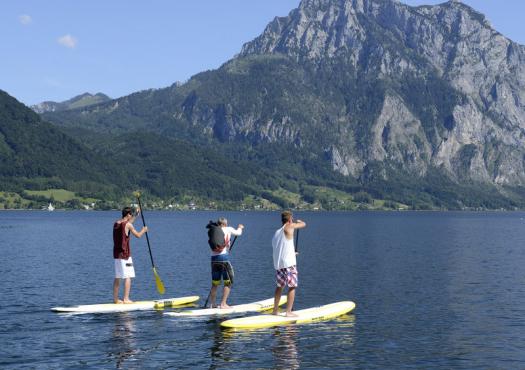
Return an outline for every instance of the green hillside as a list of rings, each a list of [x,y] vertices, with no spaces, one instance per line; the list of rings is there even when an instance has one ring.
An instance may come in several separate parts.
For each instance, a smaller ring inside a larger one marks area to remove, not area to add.
[[[35,113],[4,92],[0,91],[0,185],[2,190],[19,191],[26,189],[66,188],[70,190],[95,194],[116,194],[117,190],[116,186],[107,179],[110,174],[119,182],[123,173],[102,157],[94,153],[78,141],[67,135],[57,128],[44,121]]]

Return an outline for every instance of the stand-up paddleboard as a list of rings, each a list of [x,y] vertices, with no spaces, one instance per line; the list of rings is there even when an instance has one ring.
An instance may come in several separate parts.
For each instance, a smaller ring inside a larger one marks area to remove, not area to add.
[[[55,307],[51,308],[52,311],[64,313],[105,313],[129,311],[140,310],[162,309],[168,307],[174,307],[192,303],[199,300],[199,296],[189,296],[185,297],[173,298],[160,300],[142,301],[138,301],[127,304],[116,304],[112,303],[104,304],[82,305],[67,307]]]
[[[350,312],[355,308],[355,303],[350,301],[343,301],[322,306],[295,311],[293,312],[299,316],[295,317],[286,317],[284,312],[277,315],[263,315],[253,316],[223,321],[220,326],[227,328],[248,329],[262,328],[283,325],[308,323],[328,320]]]
[[[231,306],[231,308],[227,308],[223,309],[219,308],[212,308],[192,310],[186,310],[178,312],[166,312],[163,314],[167,315],[179,317],[197,317],[201,316],[224,315],[228,315],[241,313],[254,312],[260,312],[268,310],[273,309],[274,303],[274,297],[269,299],[263,300],[245,304]],[[280,300],[279,305],[284,305],[287,301],[287,297],[282,296]]]

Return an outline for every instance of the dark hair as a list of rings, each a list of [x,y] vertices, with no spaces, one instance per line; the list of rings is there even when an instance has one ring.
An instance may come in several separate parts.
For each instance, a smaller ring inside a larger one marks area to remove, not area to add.
[[[134,214],[133,209],[130,207],[125,207],[122,211],[122,216],[123,218],[126,217],[126,216],[131,214],[132,215]]]
[[[287,223],[288,222],[292,219],[292,215],[293,215],[291,211],[287,210],[281,213],[281,219],[283,224]]]

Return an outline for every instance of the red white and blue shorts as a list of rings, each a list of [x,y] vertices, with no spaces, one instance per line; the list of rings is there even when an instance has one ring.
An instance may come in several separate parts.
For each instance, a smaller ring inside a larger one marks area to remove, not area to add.
[[[294,288],[298,286],[298,273],[296,265],[289,267],[277,270],[276,271],[276,285],[282,288],[286,286],[290,288]]]

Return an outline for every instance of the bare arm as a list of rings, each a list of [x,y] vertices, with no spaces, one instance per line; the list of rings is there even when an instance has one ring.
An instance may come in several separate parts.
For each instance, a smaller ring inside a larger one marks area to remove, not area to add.
[[[288,239],[293,239],[293,236],[295,229],[301,229],[306,227],[306,223],[301,220],[296,220],[296,222],[286,224],[284,231],[287,238]]]
[[[140,232],[137,232],[135,228],[134,228],[132,224],[128,223],[126,226],[133,235],[138,238],[141,238],[143,234],[147,232],[148,230],[147,226],[144,226],[141,230]]]

